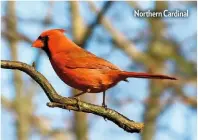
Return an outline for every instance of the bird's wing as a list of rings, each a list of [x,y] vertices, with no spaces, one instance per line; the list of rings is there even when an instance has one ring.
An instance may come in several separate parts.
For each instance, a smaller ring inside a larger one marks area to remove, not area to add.
[[[120,69],[108,61],[98,57],[95,55],[85,50],[74,50],[76,51],[64,52],[59,54],[59,56],[63,62],[65,67],[72,69],[79,68],[96,69],[113,70],[120,70]]]

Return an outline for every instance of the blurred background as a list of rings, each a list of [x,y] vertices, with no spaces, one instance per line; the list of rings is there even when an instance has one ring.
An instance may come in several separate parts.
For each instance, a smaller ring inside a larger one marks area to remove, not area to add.
[[[35,82],[27,75],[22,72],[2,69],[1,78],[1,135],[3,140],[104,140],[102,139],[126,140],[196,140],[197,106],[197,49],[197,22],[197,2],[184,1],[166,2],[161,1],[143,2],[117,2],[85,2],[79,2],[75,1],[69,2],[29,2],[25,1],[9,2],[1,2],[1,59],[6,60],[16,60],[29,64],[36,63],[36,69],[44,75],[61,96],[71,96],[77,92],[63,83],[56,75],[45,53],[31,47],[31,43],[45,30],[55,28],[62,28],[66,30],[65,35],[71,39],[77,44],[90,51],[98,56],[108,60],[122,69],[130,71],[143,71],[151,73],[161,73],[175,76],[180,80],[174,81],[169,81],[138,79],[128,79],[129,83],[121,82],[115,87],[107,91],[107,103],[108,107],[116,110],[131,119],[137,122],[145,122],[145,127],[143,133],[139,134],[133,134],[125,132],[113,123],[95,115],[64,110],[57,108],[50,108],[46,106],[48,99],[39,85]],[[147,9],[161,11],[167,9],[172,10],[177,9],[184,10],[189,9],[189,18],[138,18],[133,16],[134,9],[147,10]],[[81,96],[81,100],[95,104],[101,105],[102,101],[102,94],[89,94]]]

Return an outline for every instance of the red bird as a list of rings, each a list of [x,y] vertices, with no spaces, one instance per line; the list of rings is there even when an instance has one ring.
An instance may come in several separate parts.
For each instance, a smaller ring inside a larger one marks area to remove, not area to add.
[[[45,51],[48,56],[53,68],[59,77],[68,85],[72,87],[81,91],[81,92],[73,97],[76,97],[85,93],[96,93],[103,92],[103,101],[102,106],[106,107],[105,102],[105,91],[110,88],[114,86],[121,81],[127,81],[127,78],[131,77],[136,78],[162,79],[176,80],[176,78],[164,75],[150,74],[146,73],[132,72],[123,71],[108,61],[98,57],[95,55],[83,49],[77,45],[69,39],[64,35],[64,29],[53,29],[51,30],[44,31],[32,45],[33,47],[40,48]]]

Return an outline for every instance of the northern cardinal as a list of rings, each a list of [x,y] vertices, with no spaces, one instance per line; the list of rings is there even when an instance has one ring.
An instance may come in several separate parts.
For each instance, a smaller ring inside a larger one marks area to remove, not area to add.
[[[98,57],[95,55],[83,49],[77,45],[65,36],[64,33],[65,30],[61,29],[53,29],[44,31],[32,45],[33,47],[40,48],[45,51],[48,56],[53,68],[59,77],[68,85],[72,87],[81,91],[81,92],[73,97],[76,97],[85,93],[96,93],[103,92],[103,101],[102,106],[106,107],[105,102],[105,91],[110,88],[114,86],[121,81],[127,81],[127,78],[131,77],[136,78],[162,79],[176,80],[176,78],[164,75],[152,74],[136,72],[130,72],[124,71],[119,68],[108,61]]]

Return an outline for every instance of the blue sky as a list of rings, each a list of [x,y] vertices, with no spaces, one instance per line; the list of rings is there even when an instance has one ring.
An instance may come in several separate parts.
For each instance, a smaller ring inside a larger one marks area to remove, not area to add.
[[[187,137],[193,140],[196,140],[196,112],[192,111],[188,106],[184,105],[178,101],[170,106],[168,110],[161,115],[158,119],[157,127],[164,127],[169,129],[160,129],[156,134],[155,139],[165,140],[169,139],[170,140],[178,139],[183,140]],[[114,106],[114,105],[107,102],[109,106],[133,120],[140,122],[143,120],[144,106],[140,101],[144,99],[148,96],[148,80],[142,79],[129,79],[129,83],[122,82],[112,89],[108,90],[107,95],[107,100],[113,96],[117,99],[123,99],[131,96],[135,101],[123,107]],[[118,2],[107,12],[107,17],[112,20],[114,26],[120,31],[128,34],[132,37],[140,31],[145,29],[148,26],[144,19],[137,19],[133,17],[131,12],[132,10],[130,6],[126,6],[126,3],[122,2]],[[99,56],[104,57],[104,53],[109,55],[105,58],[121,68],[125,70],[134,71],[139,70],[143,71],[144,70],[139,68],[133,69],[129,68],[133,63],[130,58],[125,55],[124,53],[117,49],[112,50],[112,44],[108,43],[103,43],[102,45],[97,42],[96,33],[104,35],[107,39],[111,37],[102,26],[98,26],[95,30],[91,41],[88,45],[88,50]],[[45,27],[43,25],[35,23],[30,23],[19,21],[17,28],[19,32],[25,34],[33,40],[37,38],[41,32],[47,29],[63,27],[68,28],[71,26],[70,19],[71,21],[67,8],[69,8],[68,3],[56,2],[53,8],[53,19],[56,25]],[[95,120],[89,131],[89,136],[90,140],[112,139],[116,140],[123,139],[127,140],[132,139],[139,139],[141,135],[127,133],[111,122],[107,121],[100,117],[88,114],[89,117]],[[36,114],[47,116],[52,120],[52,128],[63,128],[68,127],[63,122],[65,118],[72,117],[72,113],[67,111],[56,108],[53,109],[46,106],[47,98],[41,89],[42,88],[38,88],[36,97],[34,99],[34,103],[36,106]],[[190,17],[183,19],[168,19],[167,23],[174,23],[171,30],[168,30],[168,36],[175,38],[177,40],[182,40],[196,32],[196,8],[189,8],[190,13]],[[21,2],[16,2],[16,12],[19,17],[28,18],[33,18],[42,20],[45,16],[48,4],[45,2]],[[59,79],[52,68],[47,56],[44,53],[41,58],[38,71],[40,71],[50,82],[57,91],[59,93],[64,96],[70,96],[70,88]],[[2,108],[2,125],[4,129],[2,129],[2,139],[15,139],[14,118],[11,113]],[[31,47],[31,44],[23,42],[18,42],[18,53],[19,59],[17,60],[30,64],[33,62],[38,51],[37,49]],[[14,98],[15,95],[11,80],[12,72],[9,70],[2,70],[1,82],[3,80],[1,87],[2,95],[10,99]],[[87,24],[91,23],[94,19],[95,15],[87,11],[87,5],[82,2],[80,11]],[[2,38],[1,51],[1,59],[10,59],[10,55],[7,42]],[[152,8],[154,4],[151,2],[146,2],[145,4],[141,3],[140,4],[142,8]],[[137,50],[142,50],[146,47],[147,43],[140,43],[136,44]],[[184,48],[185,51],[195,46],[194,43],[189,41]],[[97,94],[97,104],[101,104],[102,100],[102,94]],[[5,15],[5,2],[2,2],[1,15]],[[188,52],[186,57],[192,58],[197,54],[194,52]],[[23,73],[23,77],[26,81],[30,80],[30,77]],[[30,137],[35,140],[40,139],[36,134]],[[194,88],[187,89],[189,93],[193,93]],[[98,2],[97,6],[101,7],[104,2]],[[171,135],[171,131],[179,135]],[[71,38],[71,35],[66,33],[67,36]],[[115,20],[116,15],[119,20]],[[186,131],[190,134],[187,136]]]

